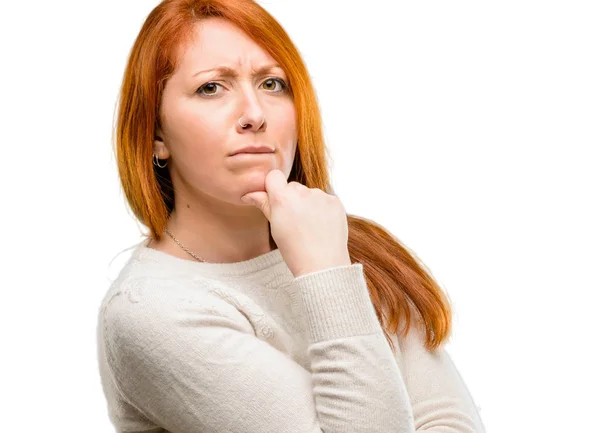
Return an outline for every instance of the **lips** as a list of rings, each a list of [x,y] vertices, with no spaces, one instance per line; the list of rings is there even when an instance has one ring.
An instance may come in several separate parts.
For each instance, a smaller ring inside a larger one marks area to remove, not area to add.
[[[234,156],[241,153],[273,153],[274,151],[273,149],[267,146],[248,146],[237,150],[229,156]]]

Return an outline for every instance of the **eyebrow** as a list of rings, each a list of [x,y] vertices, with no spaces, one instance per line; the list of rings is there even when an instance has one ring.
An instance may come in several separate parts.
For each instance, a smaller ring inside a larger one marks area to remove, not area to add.
[[[213,71],[218,72],[225,76],[237,78],[239,76],[238,72],[234,69],[228,66],[220,66],[213,68],[196,72],[193,76],[194,77],[200,74]],[[252,70],[253,75],[259,75],[271,71],[275,69],[279,69],[283,72],[283,68],[277,64],[273,64],[271,65],[266,65]]]

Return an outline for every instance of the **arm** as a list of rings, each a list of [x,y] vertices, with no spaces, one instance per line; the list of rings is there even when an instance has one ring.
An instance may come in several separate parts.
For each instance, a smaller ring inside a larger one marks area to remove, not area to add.
[[[413,323],[407,336],[403,337],[398,332],[398,341],[400,346],[402,361],[402,368],[406,385],[410,395],[416,427],[417,431],[436,433],[485,433],[485,429],[477,408],[466,385],[444,347],[439,347],[431,353],[423,346],[424,332],[417,324]]]
[[[311,371],[307,371],[283,353],[256,337],[252,327],[243,314],[230,304],[208,293],[202,293],[202,302],[189,302],[158,296],[167,290],[147,290],[139,303],[131,304],[119,296],[105,315],[105,334],[109,363],[122,395],[151,421],[174,433],[245,433],[249,432],[274,433],[369,432],[414,433],[412,414],[407,392],[398,367],[381,329],[368,293],[361,263],[328,269],[296,278],[290,289],[303,310],[306,329],[311,340],[308,349]]]

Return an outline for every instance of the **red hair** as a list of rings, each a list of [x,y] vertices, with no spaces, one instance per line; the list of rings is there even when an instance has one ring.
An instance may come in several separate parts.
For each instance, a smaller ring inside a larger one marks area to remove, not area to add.
[[[173,190],[168,168],[158,168],[152,164],[152,147],[156,128],[160,126],[159,107],[164,86],[176,68],[179,59],[175,58],[179,49],[192,41],[194,26],[199,20],[210,17],[219,17],[229,21],[245,32],[277,61],[288,77],[296,111],[298,142],[293,166],[288,181],[296,181],[310,188],[318,188],[333,195],[326,163],[324,141],[319,106],[307,69],[297,49],[280,24],[254,0],[164,0],[152,10],[143,25],[129,55],[121,87],[115,138],[116,156],[121,183],[127,201],[137,219],[149,229],[149,236],[156,240],[160,239],[174,205]],[[451,309],[449,300],[418,258],[381,226],[367,219],[348,214],[349,241],[348,246],[352,262],[362,262],[372,302],[390,347],[395,351],[391,336],[398,331],[400,322],[405,321],[402,332],[405,337],[411,327],[411,309],[425,327],[425,347],[432,351],[443,344],[451,332]]]

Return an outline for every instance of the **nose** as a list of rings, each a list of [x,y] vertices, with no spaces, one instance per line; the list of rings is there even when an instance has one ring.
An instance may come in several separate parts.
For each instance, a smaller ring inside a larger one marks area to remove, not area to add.
[[[242,130],[251,129],[249,130],[257,131],[261,129],[265,123],[265,120],[263,116],[262,120],[258,121],[252,120],[248,122],[246,122],[242,121],[242,118],[238,119],[238,124]]]
[[[244,103],[241,114],[237,121],[238,125],[237,124],[238,131],[251,130],[255,132],[266,128],[266,122],[264,110],[262,108],[258,99],[252,90],[249,90],[242,95],[243,101]]]

